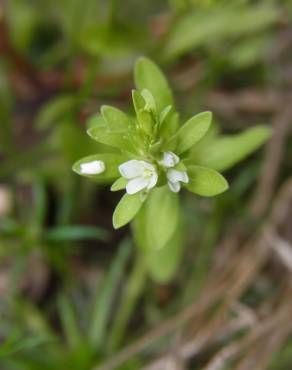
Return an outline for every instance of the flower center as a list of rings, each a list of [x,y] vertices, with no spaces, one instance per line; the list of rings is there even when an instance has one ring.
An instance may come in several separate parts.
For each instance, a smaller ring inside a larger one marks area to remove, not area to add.
[[[143,175],[141,175],[145,178],[148,178],[152,176],[154,172],[153,170],[146,168],[144,168],[143,171]]]

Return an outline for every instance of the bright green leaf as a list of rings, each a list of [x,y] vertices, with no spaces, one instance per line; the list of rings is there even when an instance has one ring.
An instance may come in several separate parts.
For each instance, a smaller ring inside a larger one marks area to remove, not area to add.
[[[223,192],[228,189],[228,184],[225,178],[221,174],[214,170],[209,168],[197,166],[188,166],[189,183],[185,185],[188,190],[202,196],[214,196]]]
[[[130,195],[126,193],[121,199],[116,208],[113,215],[113,225],[115,229],[117,229],[127,224],[128,223],[133,219],[140,209],[142,205],[142,198],[140,193],[135,193],[137,194]]]
[[[207,132],[211,124],[212,117],[212,113],[207,111],[196,115],[187,121],[178,131],[172,138],[166,147],[175,147],[176,154],[180,154],[186,151],[196,144],[200,139],[202,139]]]
[[[105,126],[107,125],[104,119],[101,114],[96,114],[94,115],[93,115],[87,120],[86,125],[88,129],[88,130],[95,127]]]
[[[125,113],[118,109],[110,106],[105,105],[101,107],[101,112],[104,119],[110,130],[115,131],[124,131],[128,129],[131,125],[131,121],[127,115]]]
[[[166,117],[162,117],[163,119],[160,126],[159,131],[161,137],[167,140],[171,138],[177,131],[179,127],[179,114],[170,110]],[[173,143],[168,143],[168,145],[170,144],[170,150],[175,148],[171,148],[171,146],[175,146],[176,145],[176,141],[174,139]]]
[[[110,131],[106,126],[102,125],[97,125],[88,129],[87,132],[89,136],[98,142],[124,151],[133,152],[135,153],[135,149],[132,142],[127,138],[126,134]]]
[[[169,105],[173,105],[172,93],[165,77],[157,65],[153,63],[150,59],[143,57],[138,60],[135,66],[134,77],[135,75],[135,84],[139,90],[148,89],[152,94],[155,100],[157,108],[157,113],[160,114],[163,109]]]

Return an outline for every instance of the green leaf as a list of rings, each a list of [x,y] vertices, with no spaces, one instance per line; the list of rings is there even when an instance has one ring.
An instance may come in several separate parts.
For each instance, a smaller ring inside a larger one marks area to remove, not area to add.
[[[157,250],[163,248],[170,239],[176,229],[179,217],[179,200],[178,196],[170,191],[165,185],[164,187],[156,188],[151,191],[143,208],[134,221],[134,231],[136,240],[140,247],[144,249],[155,249]]]
[[[179,115],[177,112],[173,112],[173,110],[170,110],[165,117],[161,117],[163,120],[161,122],[159,130],[160,136],[167,140],[173,136],[177,131],[179,127]],[[175,146],[176,142],[175,139],[172,144],[170,144]],[[165,110],[160,114],[162,115]]]
[[[102,126],[105,127],[107,125],[104,119],[101,114],[94,114],[87,120],[86,125],[88,129],[88,130],[93,128]]]
[[[228,184],[225,178],[221,174],[214,170],[209,168],[197,166],[190,166],[187,171],[188,173],[190,182],[185,185],[188,190],[202,196],[214,196],[223,192],[228,189]]]
[[[112,185],[110,190],[113,191],[117,191],[125,189],[128,182],[128,180],[123,177],[121,177],[117,179]]]
[[[110,131],[106,126],[102,125],[95,125],[87,130],[88,135],[95,140],[100,143],[122,150],[134,153],[136,153],[135,149],[132,142],[128,140],[126,134]]]
[[[184,249],[183,240],[183,232],[182,221],[177,226],[168,242],[166,243],[164,247],[158,250],[150,249],[145,250],[144,255],[148,272],[155,282],[162,284],[168,283],[174,276],[181,261],[182,255]]]
[[[167,187],[153,189],[138,215],[135,218],[132,224],[135,241],[142,250],[148,272],[155,281],[159,283],[165,283],[172,279],[180,262],[183,249],[183,230],[181,220],[180,209],[177,195],[169,191]]]
[[[117,229],[125,225],[131,221],[133,219],[140,209],[142,205],[142,198],[140,193],[137,193],[132,195],[126,194],[124,195],[118,204],[114,212],[113,217],[113,225],[115,229]]]
[[[45,236],[47,240],[51,242],[70,241],[86,239],[94,239],[105,240],[107,235],[106,231],[100,228],[92,226],[78,225],[61,225],[63,226],[58,226],[51,229],[47,232]]]
[[[118,166],[124,162],[127,161],[127,157],[121,155],[115,154],[96,154],[83,158],[75,163],[72,168],[74,172],[80,175],[91,178],[95,180],[105,181],[112,180],[120,176],[118,169]],[[99,174],[91,175],[81,173],[81,164],[90,162],[93,161],[103,161],[105,165],[105,171]]]
[[[196,151],[192,152],[192,158],[194,158],[194,163],[203,166],[209,167],[219,171],[225,171],[252,153],[267,141],[271,135],[271,130],[265,126],[257,126],[235,135],[223,136],[210,141]]]
[[[157,112],[156,111],[156,103],[154,98],[151,92],[147,89],[143,89],[141,92],[141,94],[144,99],[146,103],[145,107],[143,108],[147,111]]]
[[[208,130],[211,124],[212,116],[211,112],[206,111],[198,114],[193,117],[186,122],[171,139],[167,146],[171,148],[175,147],[176,154],[180,154],[186,151],[196,144],[200,140],[204,137]]]
[[[161,126],[165,120],[166,122],[166,120],[170,113],[172,109],[172,106],[170,105],[163,109],[164,110],[160,113],[159,120]]]
[[[132,125],[131,121],[127,115],[125,113],[118,109],[113,107],[105,105],[101,107],[101,112],[104,119],[110,130],[119,132],[128,130],[128,128]]]
[[[157,113],[160,114],[163,109],[169,105],[173,105],[173,100],[172,93],[165,77],[157,65],[153,63],[150,59],[143,57],[138,60],[135,66],[134,77],[135,75],[135,83],[138,89],[141,91],[144,89],[148,89],[152,94],[155,100],[157,108]]]

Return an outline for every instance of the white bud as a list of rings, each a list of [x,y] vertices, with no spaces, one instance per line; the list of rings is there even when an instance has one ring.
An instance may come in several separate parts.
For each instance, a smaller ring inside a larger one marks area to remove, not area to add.
[[[82,163],[80,166],[80,170],[81,174],[91,175],[95,175],[103,173],[105,170],[105,164],[103,161],[99,160],[95,160],[87,163]]]
[[[178,156],[174,153],[169,151],[170,152],[165,152],[163,153],[163,157],[161,161],[159,161],[159,165],[160,164],[165,167],[168,168],[174,167],[177,163],[178,164],[180,160]]]

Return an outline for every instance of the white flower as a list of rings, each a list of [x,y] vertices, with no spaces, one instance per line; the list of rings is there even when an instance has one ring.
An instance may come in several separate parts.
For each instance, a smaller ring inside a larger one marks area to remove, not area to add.
[[[87,163],[82,163],[80,166],[80,170],[81,174],[91,175],[100,174],[105,171],[105,164],[103,161],[97,160],[92,161]]]
[[[174,153],[169,151],[170,152],[165,152],[163,153],[163,157],[161,161],[159,161],[159,164],[167,168],[169,168],[173,167],[177,164],[178,164],[180,160],[178,156]]]
[[[168,183],[170,190],[174,192],[179,192],[181,186],[180,182],[187,183],[189,182],[189,178],[186,171],[180,171],[173,169],[171,169],[167,171],[167,175]]]
[[[186,171],[181,171],[171,168],[176,166],[180,161],[180,158],[174,153],[169,151],[163,153],[163,158],[159,162],[159,164],[166,168],[167,168],[167,173],[166,173],[170,190],[174,192],[179,192],[181,186],[180,182],[188,183],[189,179]]]
[[[127,194],[134,194],[144,189],[150,189],[154,187],[157,183],[158,177],[155,167],[151,164],[145,161],[139,160],[131,160],[124,163],[119,166],[119,170],[121,174],[124,178],[128,179],[129,181],[126,187]]]

